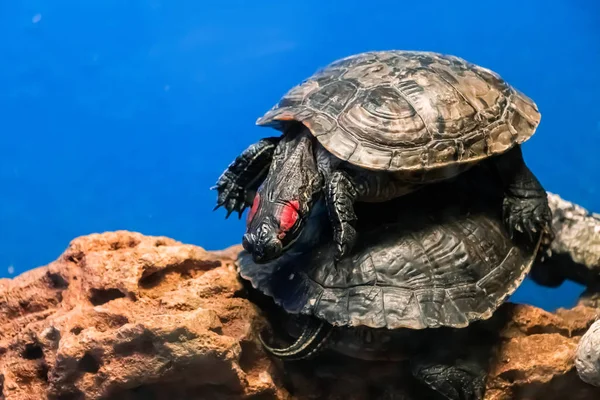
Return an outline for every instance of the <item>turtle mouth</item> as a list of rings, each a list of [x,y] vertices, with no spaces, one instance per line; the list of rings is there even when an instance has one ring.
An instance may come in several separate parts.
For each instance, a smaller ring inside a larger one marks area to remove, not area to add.
[[[243,237],[242,245],[245,250],[252,255],[253,261],[257,264],[264,264],[281,256],[284,250],[283,243],[278,239],[260,233],[265,230],[261,230],[258,234],[248,233]]]
[[[257,264],[265,264],[279,258],[298,243],[305,235],[305,230],[306,218],[299,212],[298,217],[293,227],[287,232],[275,227],[272,223],[266,222],[249,231],[243,236],[242,245],[245,250],[252,255],[253,261]]]

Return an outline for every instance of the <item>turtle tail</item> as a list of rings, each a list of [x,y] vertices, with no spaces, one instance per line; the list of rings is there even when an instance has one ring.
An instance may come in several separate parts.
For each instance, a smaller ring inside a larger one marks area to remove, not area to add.
[[[267,352],[285,361],[291,361],[307,359],[313,356],[322,350],[333,330],[332,326],[322,321],[310,318],[303,326],[302,333],[292,345],[284,348],[275,348],[268,345],[264,340],[260,334],[259,339]]]

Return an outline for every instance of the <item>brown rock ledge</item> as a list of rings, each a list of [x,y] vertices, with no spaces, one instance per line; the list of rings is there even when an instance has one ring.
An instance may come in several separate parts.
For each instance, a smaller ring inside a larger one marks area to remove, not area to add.
[[[240,246],[219,252],[211,252],[164,237],[152,237],[125,231],[117,231],[74,239],[62,256],[51,264],[25,273],[12,280],[0,279],[0,399],[12,400],[31,399],[169,399],[342,399],[409,399],[402,386],[407,379],[399,366],[384,362],[348,361],[339,364],[317,361],[287,365],[284,372],[281,364],[265,356],[256,337],[265,323],[258,308],[243,296],[247,295],[235,272],[233,260]],[[549,313],[530,306],[507,304],[502,307],[509,320],[502,333],[488,383],[487,399],[600,399],[600,389],[585,383],[578,378],[573,362],[578,341],[598,316],[597,309],[581,305],[573,309]]]

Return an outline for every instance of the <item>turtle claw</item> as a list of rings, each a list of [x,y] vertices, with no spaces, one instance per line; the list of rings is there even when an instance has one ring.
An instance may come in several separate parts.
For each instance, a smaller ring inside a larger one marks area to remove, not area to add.
[[[356,241],[357,233],[354,227],[348,223],[343,223],[339,230],[335,228],[334,238],[336,245],[336,250],[334,256],[334,261],[337,263],[346,256],[350,253]]]
[[[336,264],[343,258],[346,253],[345,247],[339,244],[336,245],[336,250],[334,256],[334,260]]]
[[[524,232],[522,227],[518,224],[515,224],[514,229],[519,232],[522,233]]]
[[[213,210],[214,211],[223,206],[227,209],[227,213],[225,218],[228,219],[231,214],[236,211],[241,213],[239,214],[241,219],[241,214],[245,208],[249,206],[246,201],[248,197],[245,189],[235,183],[227,176],[222,176],[215,187],[218,192],[217,204]]]
[[[245,202],[240,209],[236,210],[238,211],[238,219],[240,219],[241,221],[244,211],[249,207],[247,202]]]
[[[503,209],[504,219],[507,231],[513,239],[515,231],[525,236],[532,242],[536,240],[540,233],[550,229],[551,219],[551,212],[545,197],[541,197],[523,198],[514,196],[507,196],[504,200]]]
[[[505,225],[509,235],[511,239],[514,239],[515,233],[515,227],[514,218],[512,215],[508,215],[505,219]]]
[[[218,191],[217,206],[215,210],[221,206],[225,205],[228,212],[227,217],[233,212],[237,211],[241,213],[247,207],[251,206],[252,200],[250,194],[255,192],[266,176],[271,163],[274,150],[280,138],[265,138],[254,144],[249,147],[232,162],[219,178],[216,184],[209,189]]]
[[[540,230],[531,220],[528,220],[527,223],[527,230],[529,237],[529,238],[532,242],[535,241],[535,240],[538,235],[537,235]]]
[[[225,218],[226,219],[227,219],[235,212],[236,212],[240,213],[240,217],[241,219],[241,214],[243,210],[245,207],[245,203],[241,202],[240,202],[238,198],[228,198],[225,203],[225,208],[227,211]]]
[[[552,257],[552,244],[555,239],[555,234],[552,226],[548,226],[547,228],[542,231],[541,236],[539,251],[543,256],[541,257],[548,257],[548,258]]]

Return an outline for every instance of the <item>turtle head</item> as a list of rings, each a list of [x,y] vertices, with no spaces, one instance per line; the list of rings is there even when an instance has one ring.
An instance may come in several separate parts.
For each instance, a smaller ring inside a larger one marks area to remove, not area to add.
[[[247,219],[247,230],[243,240],[243,248],[252,255],[254,262],[259,263],[266,263],[279,257],[297,240],[302,232],[314,205],[320,196],[323,188],[323,177],[318,168],[316,158],[313,152],[313,138],[311,134],[303,130],[290,130],[284,134],[275,151],[268,175],[257,192]]]

